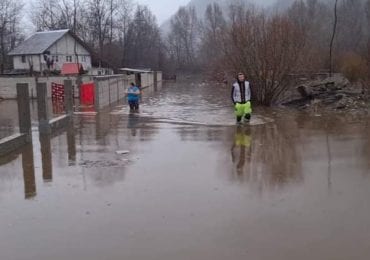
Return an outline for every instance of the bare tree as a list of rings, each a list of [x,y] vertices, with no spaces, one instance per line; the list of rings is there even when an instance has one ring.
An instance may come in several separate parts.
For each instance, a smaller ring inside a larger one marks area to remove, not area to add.
[[[278,102],[282,94],[288,89],[290,81],[289,74],[294,71],[301,58],[305,40],[305,36],[300,27],[291,21],[287,15],[280,14],[269,16],[264,13],[253,8],[246,8],[241,5],[231,6],[230,16],[229,19],[231,23],[227,32],[227,36],[224,46],[225,61],[228,65],[230,70],[236,72],[241,70],[245,72],[254,86],[253,93],[255,100],[260,103],[266,105],[270,105]]]
[[[19,1],[13,0],[2,0],[0,3],[0,73],[3,74],[5,67],[8,67],[10,62],[7,58],[7,54],[11,49],[15,47],[16,43],[20,40],[19,27],[21,12],[23,7],[23,3]]]
[[[213,74],[218,74],[223,71],[222,66],[219,62],[220,57],[222,56],[222,52],[220,52],[222,45],[223,34],[226,29],[226,22],[221,6],[216,3],[208,5],[205,13],[205,17],[204,21],[202,25],[201,47],[200,56],[200,60],[203,68],[207,68],[213,71],[212,75]]]
[[[124,61],[125,65],[130,66],[149,67],[157,70],[160,64],[160,60],[162,48],[162,44],[160,32],[155,17],[151,12],[146,6],[138,6],[133,19],[128,27],[127,36],[125,43],[125,59]]]
[[[65,24],[63,23],[61,10],[60,9],[59,0],[38,0],[33,2],[32,3],[31,20],[36,26],[37,31],[65,29]]]
[[[168,36],[168,41],[172,56],[176,59],[177,67],[180,69],[185,69],[194,68],[194,65],[196,65],[196,61],[198,48],[199,32],[200,25],[197,17],[196,12],[194,7],[181,7],[171,21],[171,30]]]

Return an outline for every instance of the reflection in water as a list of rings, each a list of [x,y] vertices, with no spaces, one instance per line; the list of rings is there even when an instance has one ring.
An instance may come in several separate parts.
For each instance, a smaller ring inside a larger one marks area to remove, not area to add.
[[[46,133],[44,134],[40,134],[39,137],[41,148],[41,158],[42,162],[43,178],[44,181],[48,182],[52,181],[53,178],[52,173],[52,162],[51,143],[51,134]]]
[[[76,165],[76,141],[75,132],[73,124],[72,124],[68,127],[67,132],[67,140],[68,152],[68,156],[69,166],[73,166]]]
[[[233,165],[232,180],[236,180],[240,182],[245,182],[256,188],[261,192],[265,190],[273,190],[282,187],[291,182],[299,182],[303,180],[301,152],[298,149],[299,142],[297,138],[299,132],[294,123],[280,122],[278,121],[272,124],[246,127],[237,127],[231,151]]]
[[[23,179],[25,199],[30,199],[36,196],[36,189],[35,172],[34,161],[33,146],[31,142],[20,149],[7,155],[0,158],[0,167],[6,166],[8,164],[18,159],[20,154],[22,157],[22,163]],[[14,176],[17,172],[13,170],[9,171],[9,175]],[[7,176],[6,174],[0,175],[1,179]],[[4,172],[7,173],[7,171]]]
[[[132,112],[131,112],[128,117],[127,128],[131,130],[131,134],[132,136],[136,136],[137,132],[137,129],[139,125],[140,119],[136,113]]]
[[[25,198],[28,199],[32,198],[36,196],[36,186],[35,175],[34,160],[33,147],[32,143],[30,143],[23,148],[22,153],[22,163],[24,182],[24,188]]]
[[[251,153],[251,136],[250,127],[246,127],[238,126],[236,130],[236,131],[233,144],[231,150],[232,161],[236,169],[237,177],[238,178],[243,178],[245,169],[245,164],[247,160],[248,164],[249,165],[250,165]]]
[[[300,151],[298,149],[299,142],[298,137],[299,132],[294,122],[286,122],[284,118],[282,121],[277,121],[276,124],[259,126],[255,128],[253,134],[256,144],[252,146],[252,160],[254,164],[254,172],[257,176],[261,176],[260,188],[266,187],[269,188],[280,187],[286,185],[287,183],[301,181],[303,177],[302,172],[302,160]]]

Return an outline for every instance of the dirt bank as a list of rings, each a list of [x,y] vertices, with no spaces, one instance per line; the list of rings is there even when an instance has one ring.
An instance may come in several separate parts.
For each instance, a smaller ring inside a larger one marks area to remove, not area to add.
[[[283,103],[284,106],[300,109],[317,111],[315,110],[336,111],[360,111],[365,112],[369,110],[370,106],[370,98],[363,84],[356,83],[352,83],[339,74],[334,76],[318,80],[306,80],[297,85],[292,93],[292,97],[290,101]]]

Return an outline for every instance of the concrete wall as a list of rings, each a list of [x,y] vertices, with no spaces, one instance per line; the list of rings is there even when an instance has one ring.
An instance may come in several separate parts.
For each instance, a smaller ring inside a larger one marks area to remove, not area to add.
[[[94,67],[89,70],[89,75],[98,76],[100,76],[113,75],[114,73],[113,69],[107,68],[100,68]]]
[[[129,82],[127,75],[112,75],[110,76],[100,76],[94,78],[95,90],[95,107],[97,111],[117,102],[122,99],[126,96],[127,86],[128,88]]]
[[[147,73],[141,73],[141,82],[142,87],[150,87],[154,85],[154,73],[157,73],[157,80],[158,82],[162,81],[162,72],[151,72]]]
[[[10,153],[20,148],[25,145],[29,142],[29,137],[25,134],[18,134],[20,133],[1,139],[0,140],[0,156],[8,155]]]
[[[53,76],[55,77],[37,77],[39,78],[31,77],[0,77],[0,98],[9,99],[14,99],[17,97],[16,88],[17,83],[29,83],[29,92],[31,98],[36,98],[36,79],[39,82],[46,82],[48,87],[48,98],[51,98],[51,83],[63,84],[65,79],[71,79],[75,88],[75,97],[78,97],[79,93],[77,86],[77,77]],[[113,75],[109,76],[98,77],[88,76],[81,76],[82,83],[94,82],[94,79],[98,79],[99,82],[102,81],[102,86],[109,91],[107,85],[117,84],[111,79],[121,78],[124,82],[126,89],[130,82],[135,82],[135,75]],[[150,87],[154,85],[154,77],[153,73],[142,73],[142,87]],[[157,81],[162,81],[162,73],[157,71]],[[108,78],[108,82],[104,82],[107,80]]]
[[[55,77],[37,77],[39,78],[33,77],[0,77],[0,98],[9,99],[14,99],[17,97],[16,86],[17,83],[29,83],[29,92],[31,98],[36,98],[36,79],[38,82],[47,83],[48,88],[47,91],[48,98],[51,98],[51,83],[63,84],[65,79],[71,79],[75,88],[75,97],[77,97],[79,93],[77,86],[77,77],[54,76]],[[92,76],[82,76],[81,79],[83,83],[90,82],[94,81]]]
[[[116,75],[96,77],[94,78],[95,90],[95,109],[98,110],[105,108],[112,104],[116,103],[120,100],[126,97],[127,88],[131,82],[135,82],[135,75],[125,75]],[[142,87],[145,88],[155,87],[154,80],[154,73],[141,73]],[[162,81],[162,72],[157,72],[157,81],[160,82]]]
[[[154,77],[153,73],[142,73],[141,76],[141,83],[142,87],[149,87],[153,85],[154,85]]]
[[[161,82],[163,78],[162,73],[163,72],[159,71],[157,73],[157,81],[160,82]]]

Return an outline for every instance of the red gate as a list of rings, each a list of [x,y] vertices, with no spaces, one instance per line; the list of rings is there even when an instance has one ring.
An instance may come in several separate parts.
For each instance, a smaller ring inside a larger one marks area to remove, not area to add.
[[[81,94],[80,99],[81,105],[94,105],[95,88],[94,83],[84,83],[86,84],[81,84],[80,92]]]

